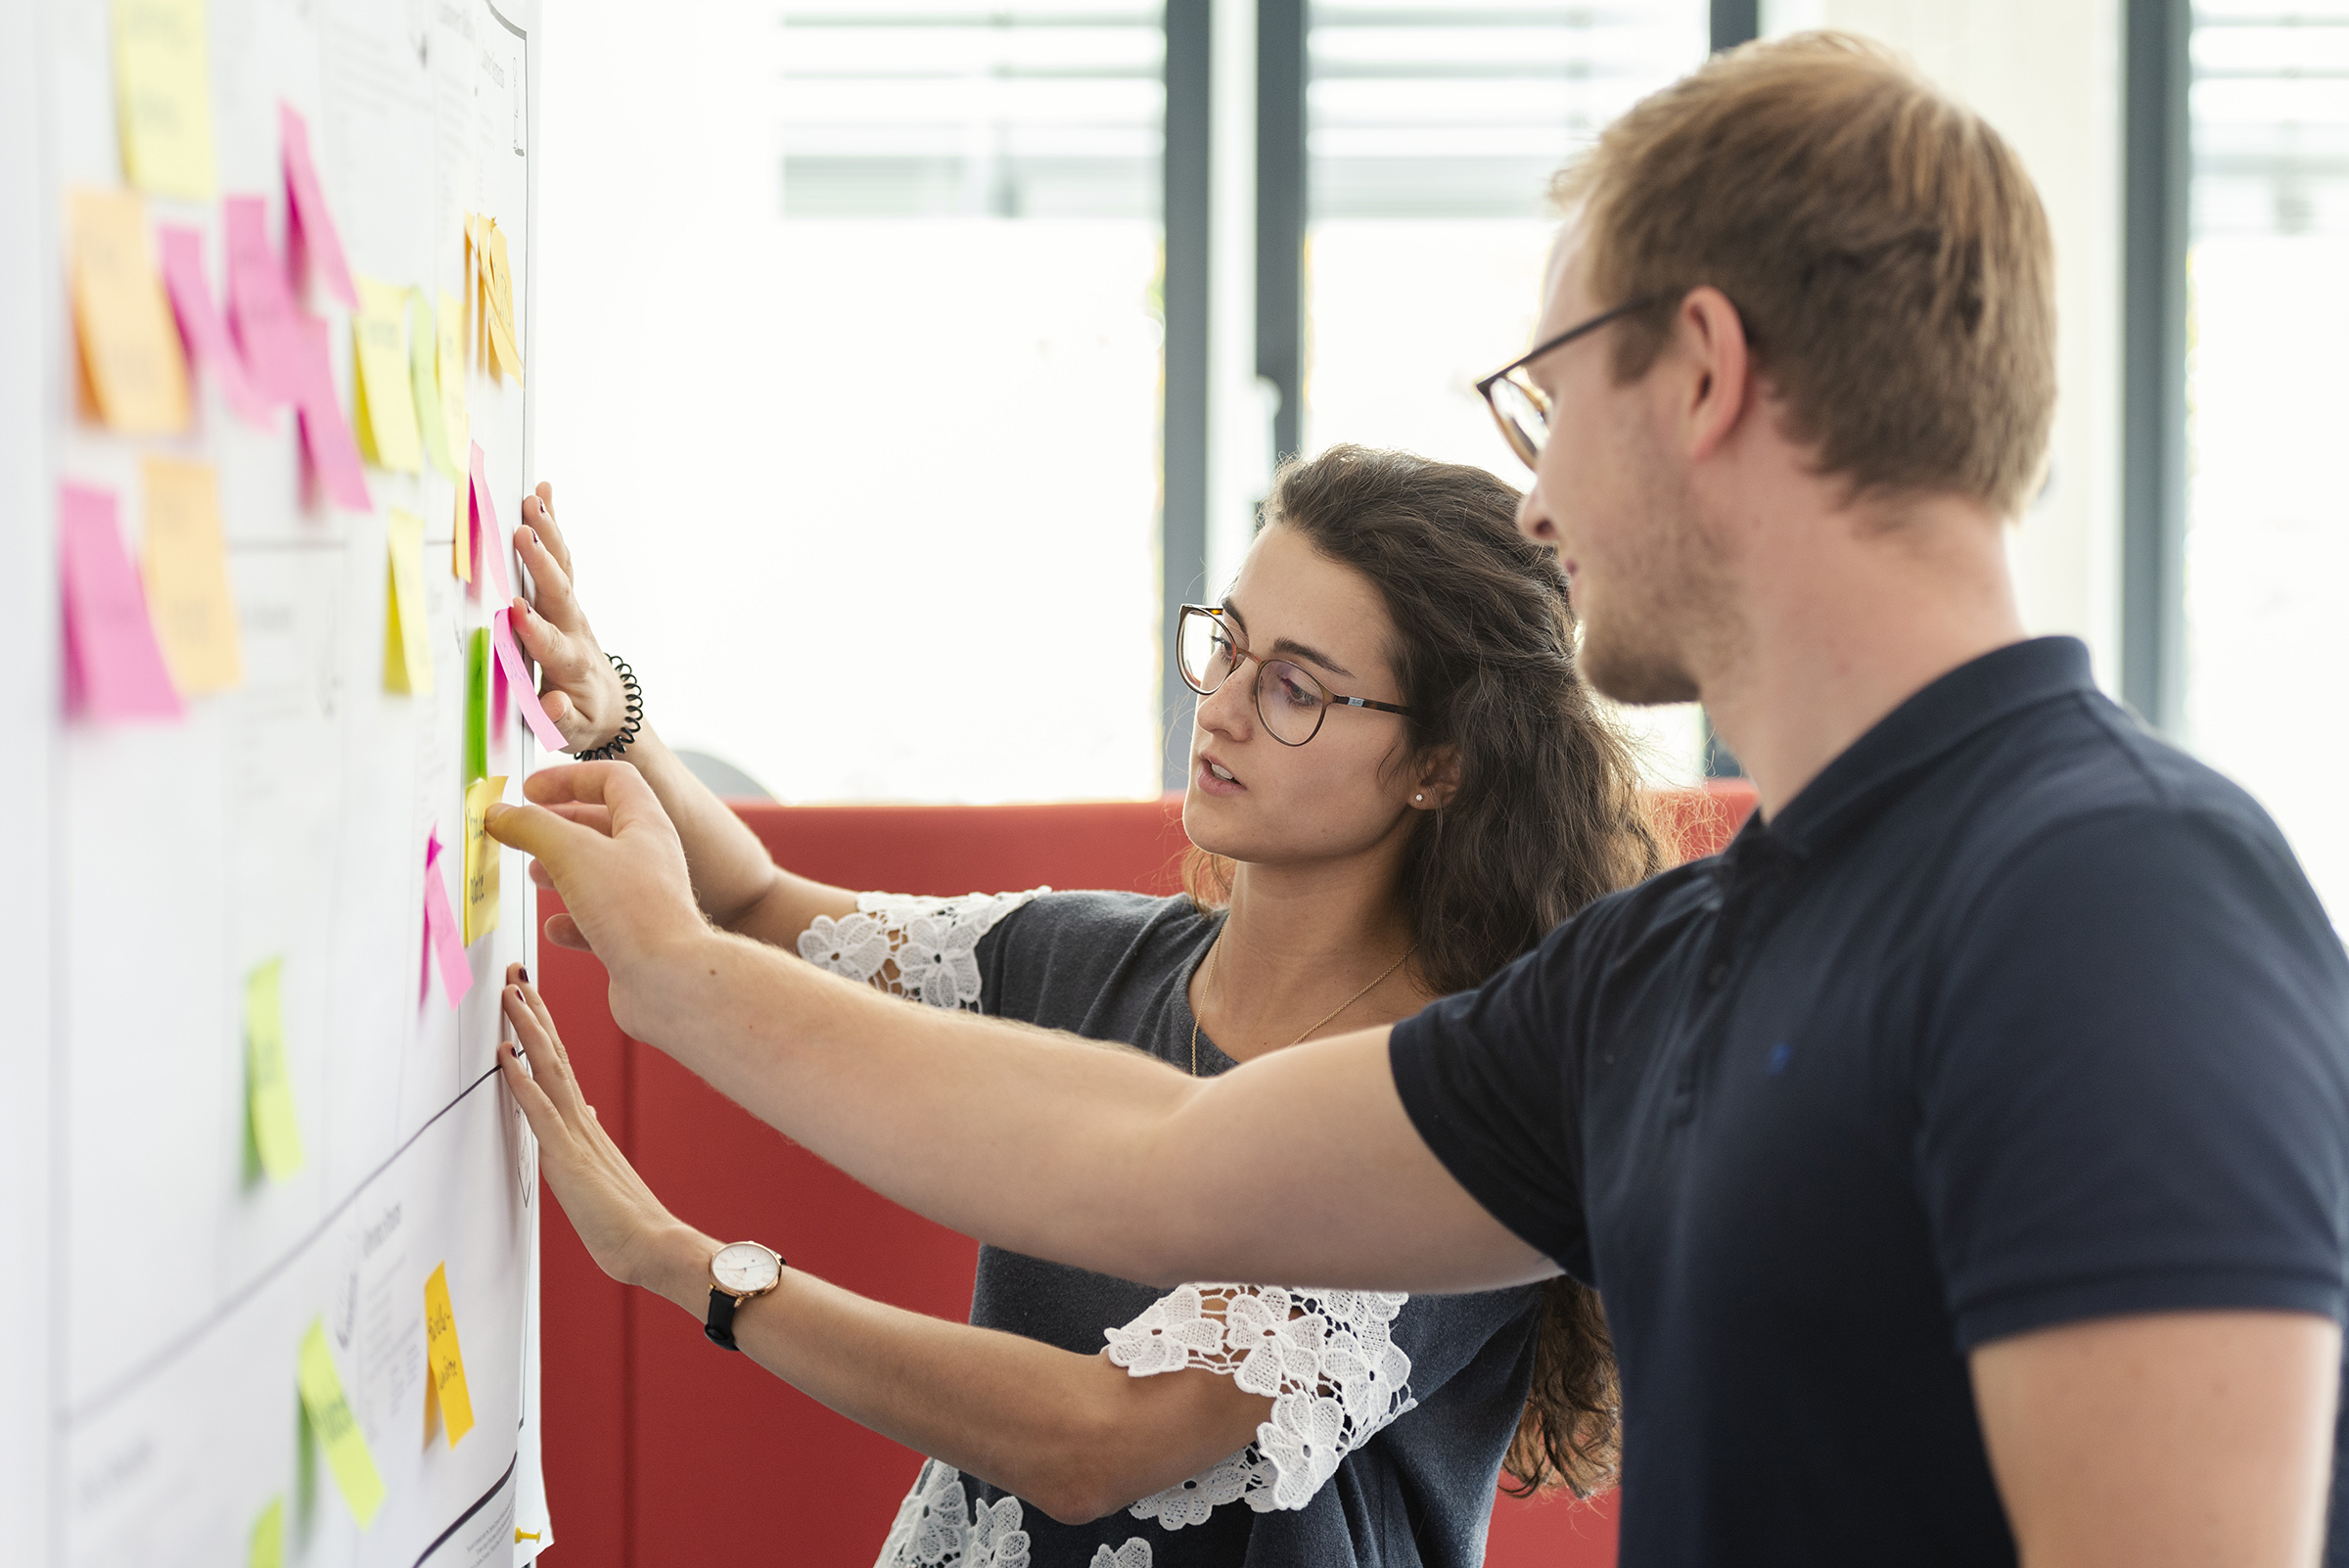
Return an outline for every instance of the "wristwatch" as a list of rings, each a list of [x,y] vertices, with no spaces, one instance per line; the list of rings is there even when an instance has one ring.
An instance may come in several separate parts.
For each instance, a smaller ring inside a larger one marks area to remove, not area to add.
[[[739,1241],[720,1248],[711,1260],[713,1283],[705,1334],[714,1343],[729,1351],[740,1351],[732,1331],[733,1318],[741,1302],[776,1289],[786,1260],[770,1249],[754,1241]]]

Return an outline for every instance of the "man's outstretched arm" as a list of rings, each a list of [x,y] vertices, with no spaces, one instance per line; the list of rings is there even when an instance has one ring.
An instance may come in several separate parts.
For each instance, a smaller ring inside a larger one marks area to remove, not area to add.
[[[1196,1081],[1146,1056],[997,1020],[903,1003],[753,942],[713,932],[696,907],[678,840],[648,787],[624,765],[593,762],[543,774],[576,801],[610,807],[610,836],[533,806],[493,809],[489,831],[538,859],[611,978],[612,1013],[626,1033],[666,1051],[757,1116],[887,1196],[958,1230],[1004,1247],[1146,1282],[1227,1277],[1415,1290],[1479,1288],[1547,1276],[1556,1267],[1496,1221],[1445,1172],[1414,1130],[1393,1084],[1383,1028],[1283,1050],[1211,1081]]]

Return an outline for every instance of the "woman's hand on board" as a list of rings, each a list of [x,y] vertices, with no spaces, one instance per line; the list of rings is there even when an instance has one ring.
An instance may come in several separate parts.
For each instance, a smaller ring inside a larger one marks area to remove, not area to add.
[[[528,1120],[539,1144],[539,1169],[562,1209],[599,1267],[617,1280],[650,1288],[674,1287],[698,1258],[705,1267],[717,1245],[675,1219],[659,1200],[607,1132],[582,1092],[546,1005],[519,965],[509,965],[501,1004],[515,1038],[501,1043],[498,1063],[508,1088]]]
[[[522,523],[515,529],[513,542],[531,584],[531,595],[514,600],[513,626],[524,650],[541,670],[541,705],[574,753],[595,749],[617,737],[624,721],[626,695],[617,672],[599,645],[576,593],[572,558],[553,513],[551,484],[542,482],[522,503]]]

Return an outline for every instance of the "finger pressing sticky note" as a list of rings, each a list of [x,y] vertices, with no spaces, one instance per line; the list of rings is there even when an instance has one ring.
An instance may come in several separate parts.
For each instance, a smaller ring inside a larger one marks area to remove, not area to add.
[[[170,301],[192,360],[203,366],[236,413],[250,423],[266,428],[270,422],[270,400],[253,382],[212,294],[204,266],[201,232],[191,228],[164,224],[158,229],[164,279]]]
[[[367,1443],[345,1395],[321,1320],[314,1318],[301,1343],[297,1380],[303,1407],[325,1453],[341,1493],[361,1530],[370,1525],[385,1499],[385,1490]]]
[[[288,1070],[282,1023],[281,960],[272,958],[253,969],[246,981],[245,1017],[249,1123],[260,1166],[272,1180],[282,1181],[301,1168],[304,1158]]]
[[[238,621],[229,583],[213,468],[206,464],[151,457],[141,464],[146,505],[144,577],[154,624],[175,688],[184,696],[233,688],[243,681]]]
[[[471,781],[465,792],[466,821],[463,865],[465,885],[464,939],[468,945],[497,927],[499,910],[499,844],[485,832],[485,810],[502,797],[505,778],[501,775]]]
[[[289,251],[298,248],[306,254],[313,281],[349,308],[357,308],[360,302],[312,156],[304,117],[289,105],[280,103],[281,149],[292,218],[289,228]]]
[[[101,418],[111,427],[125,434],[159,434],[183,430],[189,422],[189,396],[179,339],[150,249],[141,199],[129,191],[79,189],[70,193],[69,205],[73,310],[85,378]]]
[[[550,751],[561,752],[566,748],[565,739],[546,714],[535,691],[512,631],[510,607],[501,607],[493,614],[491,634],[520,711],[539,743]]]
[[[208,200],[214,191],[214,157],[205,0],[115,0],[112,19],[119,131],[126,175],[133,184],[148,192],[197,201]]]
[[[460,927],[447,894],[445,879],[446,853],[435,827],[428,841],[425,877],[425,904],[426,938],[430,961],[438,963],[449,1004],[454,1008],[471,989],[473,977]]]
[[[406,311],[411,390],[416,421],[422,435],[424,448],[434,467],[449,478],[461,478],[447,436],[447,426],[438,392],[438,338],[433,310],[422,289],[411,289],[407,296]]]
[[[284,1509],[282,1498],[273,1498],[255,1520],[249,1537],[247,1568],[284,1568]]]
[[[388,514],[387,534],[389,564],[385,668],[385,690],[429,695],[433,690],[433,675],[427,632],[421,551],[423,528],[422,519],[395,509]]]
[[[473,1428],[474,1419],[443,1265],[437,1267],[424,1285],[428,1343],[428,1401],[437,1398],[451,1449]]]
[[[405,340],[407,291],[364,277],[357,280],[362,303],[351,317],[354,356],[353,418],[362,456],[381,467],[412,473],[421,469],[422,457]]]
[[[69,484],[60,488],[60,565],[68,708],[89,718],[105,721],[181,717],[183,711],[157,640],[143,589],[118,531],[115,497],[110,492]]]

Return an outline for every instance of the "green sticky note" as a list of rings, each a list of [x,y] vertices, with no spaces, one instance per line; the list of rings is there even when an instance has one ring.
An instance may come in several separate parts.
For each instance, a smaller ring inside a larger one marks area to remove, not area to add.
[[[486,775],[487,725],[490,648],[489,631],[485,628],[476,628],[468,638],[465,747],[465,781],[469,783]]]
[[[250,1536],[248,1568],[284,1568],[284,1509],[282,1498],[274,1498],[256,1519]]]
[[[315,1432],[326,1451],[329,1465],[349,1509],[362,1530],[368,1527],[384,1502],[385,1490],[368,1446],[347,1402],[329,1348],[321,1319],[314,1319],[301,1343],[298,1379],[300,1398]]]
[[[410,289],[407,306],[411,387],[426,452],[435,467],[451,480],[463,479],[449,445],[448,421],[439,391],[438,332],[431,303],[421,289]]]
[[[273,958],[254,968],[247,978],[245,1019],[250,1125],[261,1167],[273,1180],[284,1180],[302,1167],[304,1156],[287,1070],[280,999],[280,959]]]

